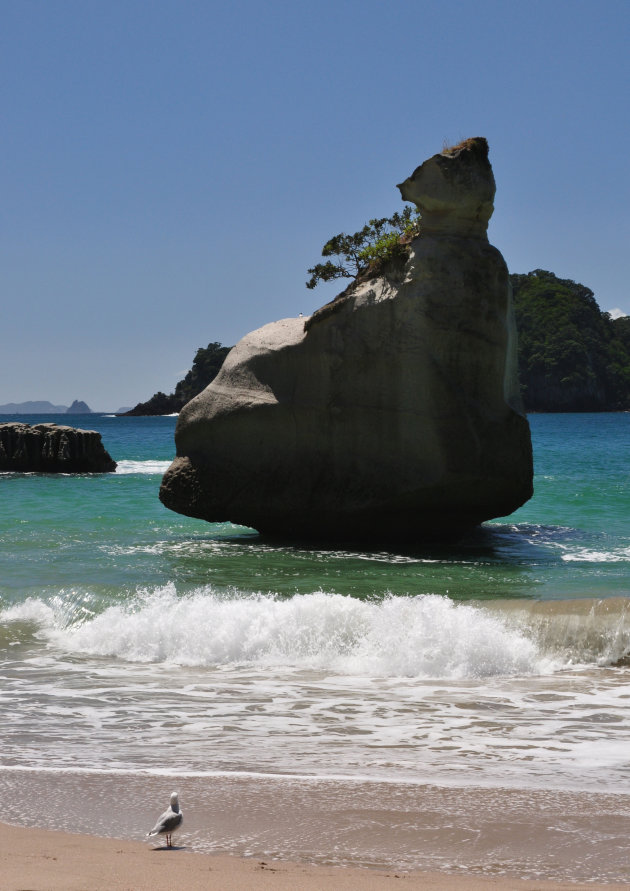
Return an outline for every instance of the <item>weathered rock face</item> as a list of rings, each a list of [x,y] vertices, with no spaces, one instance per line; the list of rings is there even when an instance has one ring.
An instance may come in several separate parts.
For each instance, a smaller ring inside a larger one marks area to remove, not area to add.
[[[103,446],[100,433],[49,423],[30,425],[18,422],[0,423],[0,471],[63,473],[102,473],[114,471],[117,466]]]
[[[399,186],[403,200],[415,203],[421,214],[423,235],[449,234],[487,239],[487,224],[493,212],[493,202],[496,189],[492,168],[488,160],[488,147],[485,139],[478,138],[468,140],[429,159],[416,169],[412,175]]]
[[[401,187],[402,196],[418,203],[429,224],[410,245],[407,260],[354,282],[341,296],[306,319],[285,319],[252,332],[233,348],[216,379],[181,411],[176,431],[177,456],[163,480],[159,498],[172,510],[211,521],[231,521],[282,537],[356,540],[412,540],[454,536],[484,520],[511,513],[532,495],[532,456],[529,429],[520,401],[516,364],[516,338],[507,268],[500,253],[487,242],[486,225],[492,211],[494,183],[485,140],[475,139],[426,161]]]

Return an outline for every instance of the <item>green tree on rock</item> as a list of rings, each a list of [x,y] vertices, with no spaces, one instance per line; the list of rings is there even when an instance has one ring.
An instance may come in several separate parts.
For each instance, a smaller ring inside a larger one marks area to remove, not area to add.
[[[331,238],[322,248],[322,257],[334,257],[307,270],[311,277],[306,284],[307,288],[311,289],[321,282],[325,282],[340,278],[354,278],[368,270],[370,266],[379,266],[405,252],[405,244],[419,233],[419,212],[406,206],[401,213],[396,212],[389,218],[372,219],[360,230],[351,235],[341,233]]]

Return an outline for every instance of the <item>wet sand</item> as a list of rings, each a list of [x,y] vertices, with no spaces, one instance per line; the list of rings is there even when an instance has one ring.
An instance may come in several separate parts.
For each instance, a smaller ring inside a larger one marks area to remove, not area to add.
[[[245,888],[255,891],[323,891],[328,888],[343,891],[380,891],[384,889],[435,889],[439,891],[490,891],[494,889],[513,889],[519,891],[575,891],[579,889],[623,889],[628,885],[575,884],[500,878],[484,878],[413,872],[387,871],[317,866],[191,853],[183,848],[155,848],[139,843],[33,829],[17,828],[0,823],[0,885],[4,891],[21,891],[26,888],[41,891],[143,891],[170,891],[176,887],[194,891],[217,889],[221,891],[241,891]]]
[[[177,778],[107,773],[40,772],[0,770],[0,798],[5,825],[0,829],[0,889],[49,891],[80,889],[207,888],[454,888],[523,888],[628,887],[630,883],[630,795],[468,787],[451,788],[352,781],[228,775]],[[175,789],[179,792],[185,821],[171,851],[145,838]]]

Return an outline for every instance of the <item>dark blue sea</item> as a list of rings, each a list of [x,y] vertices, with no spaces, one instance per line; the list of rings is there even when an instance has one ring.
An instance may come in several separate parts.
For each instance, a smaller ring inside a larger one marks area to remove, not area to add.
[[[418,789],[514,791],[531,802],[544,793],[575,797],[577,814],[594,795],[619,801],[619,819],[630,820],[630,417],[629,413],[530,416],[535,460],[535,497],[515,514],[486,523],[457,545],[377,550],[312,549],[266,544],[252,530],[194,520],[168,511],[157,499],[161,477],[174,455],[175,417],[129,418],[106,415],[18,417],[28,422],[54,421],[97,430],[118,466],[115,473],[100,475],[0,474],[0,783],[6,820],[115,835],[135,831],[126,823],[110,824],[102,786],[208,788],[247,780],[268,787],[362,788],[381,799],[384,786],[412,799]],[[295,839],[296,817],[270,839],[262,830],[209,836],[190,828],[196,848],[378,865],[391,863],[375,842],[327,845]],[[630,872],[608,853],[598,867],[579,858],[561,873],[565,878],[630,880]],[[393,859],[395,865],[459,869],[459,861],[437,862],[405,840]],[[550,877],[554,870],[511,861],[495,870]],[[81,808],[65,806],[69,789],[85,798]]]

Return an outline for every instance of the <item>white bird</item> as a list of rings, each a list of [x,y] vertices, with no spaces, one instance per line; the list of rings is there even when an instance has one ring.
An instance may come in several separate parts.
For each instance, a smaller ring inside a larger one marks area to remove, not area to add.
[[[167,846],[172,848],[172,833],[176,830],[180,828],[183,822],[183,813],[179,805],[178,794],[174,792],[171,796],[169,808],[160,816],[155,826],[148,834],[149,837],[160,834],[165,834]]]

